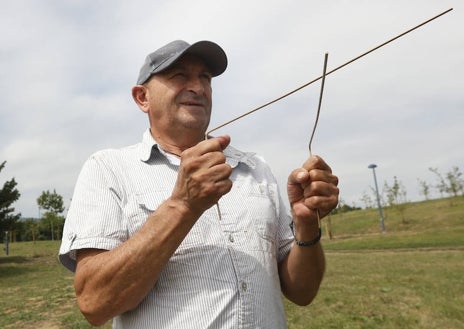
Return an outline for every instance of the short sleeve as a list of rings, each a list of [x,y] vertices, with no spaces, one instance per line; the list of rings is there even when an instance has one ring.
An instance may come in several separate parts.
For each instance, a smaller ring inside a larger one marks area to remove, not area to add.
[[[277,258],[278,263],[285,259],[289,253],[292,246],[294,240],[293,235],[290,228],[290,224],[292,219],[290,213],[282,199],[278,186],[277,187],[277,191],[276,196],[278,199],[277,208],[278,206],[278,227],[277,238],[279,242]]]
[[[127,240],[128,236],[122,208],[124,196],[119,182],[103,151],[95,154],[86,161],[78,177],[70,207],[64,225],[62,242],[59,253],[59,258],[62,264],[70,270],[74,272],[76,268],[76,251],[80,249],[96,249],[111,250]]]

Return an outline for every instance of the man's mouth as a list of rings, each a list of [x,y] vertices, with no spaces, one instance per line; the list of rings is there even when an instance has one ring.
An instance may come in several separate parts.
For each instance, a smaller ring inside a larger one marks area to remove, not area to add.
[[[196,100],[184,100],[186,101],[181,101],[180,104],[184,106],[195,107],[202,107],[202,108],[206,107],[206,106],[205,102],[200,101]]]
[[[198,102],[183,102],[180,104],[184,105],[191,106],[203,106],[203,104]]]

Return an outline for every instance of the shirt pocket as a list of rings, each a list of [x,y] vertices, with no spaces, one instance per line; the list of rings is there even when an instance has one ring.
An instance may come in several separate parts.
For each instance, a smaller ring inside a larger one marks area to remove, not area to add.
[[[137,195],[128,203],[127,210],[129,236],[131,236],[141,228],[152,213],[157,210],[162,203],[169,198],[170,194],[166,191],[156,191]],[[199,224],[200,218],[181,243],[174,255],[179,254],[187,253],[191,251],[196,247],[204,244],[203,233],[200,223]]]
[[[277,221],[275,207],[273,203],[266,194],[260,195],[253,194],[248,197],[248,212],[252,227],[255,232],[256,236],[254,247],[258,250],[274,253],[275,251],[277,235]]]
[[[127,228],[130,237],[137,232],[144,224],[147,220],[150,215],[169,197],[166,191],[156,191],[147,193],[134,195],[130,197],[124,209],[125,214],[127,219]]]

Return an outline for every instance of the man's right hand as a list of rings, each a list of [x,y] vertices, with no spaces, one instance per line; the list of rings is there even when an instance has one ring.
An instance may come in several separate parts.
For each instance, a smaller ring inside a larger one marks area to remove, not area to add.
[[[226,159],[223,150],[230,144],[230,137],[226,135],[205,140],[199,143],[195,146],[184,151],[181,155],[181,162],[176,183],[171,198],[173,200],[182,202],[189,210],[194,212],[199,216],[205,211],[217,203],[220,198],[231,190],[232,186],[232,182],[229,178],[232,172],[232,168],[226,163]]]

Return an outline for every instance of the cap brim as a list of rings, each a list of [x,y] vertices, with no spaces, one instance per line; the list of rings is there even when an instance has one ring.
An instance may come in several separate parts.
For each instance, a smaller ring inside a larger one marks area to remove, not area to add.
[[[220,46],[215,43],[208,41],[200,41],[195,43],[190,46],[184,51],[180,57],[185,54],[191,54],[203,59],[206,65],[210,68],[212,76],[217,76],[221,74],[226,70],[228,62],[227,61],[227,57],[224,51]]]
[[[179,59],[186,54],[190,54],[198,57],[202,59],[211,71],[212,76],[215,77],[220,75],[226,70],[227,66],[227,57],[224,51],[220,46],[215,43],[208,41],[199,41],[189,46],[181,52],[170,58],[164,62],[155,70],[151,74],[151,75],[162,72],[170,67]]]

